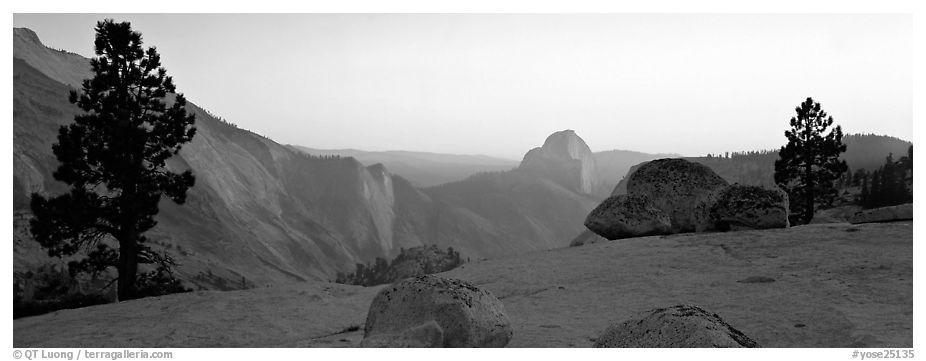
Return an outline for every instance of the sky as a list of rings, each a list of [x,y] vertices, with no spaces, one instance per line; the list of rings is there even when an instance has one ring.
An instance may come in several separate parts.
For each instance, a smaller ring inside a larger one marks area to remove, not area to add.
[[[239,126],[283,143],[324,149],[405,150],[463,154],[482,154],[517,160],[555,131],[573,129],[595,151],[619,149],[693,156],[745,150],[776,149],[787,142],[783,134],[798,104],[813,96],[847,133],[873,133],[913,139],[913,15],[873,14],[810,15],[710,14],[673,15],[585,14],[13,14],[13,26],[33,29],[45,45],[93,57],[93,25],[102,18],[130,21],[147,46],[156,46],[168,73],[189,100]]]

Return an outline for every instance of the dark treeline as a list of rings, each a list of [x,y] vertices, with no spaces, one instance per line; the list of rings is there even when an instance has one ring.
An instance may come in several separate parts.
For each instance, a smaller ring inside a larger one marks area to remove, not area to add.
[[[713,158],[730,159],[746,157],[765,156],[772,154],[777,155],[778,150],[757,150],[753,151],[726,152],[723,154],[713,154],[709,153],[705,156],[708,158]]]
[[[366,264],[356,263],[356,270],[352,273],[338,273],[335,281],[336,283],[367,286],[371,286],[391,283],[405,278],[448,271],[463,263],[460,253],[450,247],[445,251],[440,249],[435,245],[408,248],[410,249],[401,248],[399,254],[390,262],[378,256],[373,263]]]
[[[111,282],[106,280],[94,279],[82,283],[72,276],[64,266],[59,264],[45,264],[35,269],[21,273],[14,272],[13,279],[13,319],[43,314],[63,309],[70,309],[112,302],[112,296],[108,296],[103,292]]]
[[[231,127],[235,129],[241,129],[238,125],[227,120],[225,118],[218,115],[208,110],[202,108],[198,108],[201,110],[211,117],[217,120],[223,124]]]
[[[908,149],[907,154],[895,161],[892,153],[887,156],[883,165],[870,173],[863,169],[847,172],[841,181],[842,187],[860,187],[861,190],[856,203],[867,209],[901,204],[913,201],[912,183],[913,173],[913,149],[912,144]]]
[[[338,161],[340,160],[350,158],[348,157],[343,157],[339,155],[315,155],[299,151],[296,151],[295,154],[299,157],[310,160],[334,161]]]

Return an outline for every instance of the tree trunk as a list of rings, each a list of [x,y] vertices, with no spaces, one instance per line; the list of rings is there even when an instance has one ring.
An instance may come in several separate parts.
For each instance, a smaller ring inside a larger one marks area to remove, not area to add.
[[[814,185],[812,177],[812,164],[808,163],[805,167],[805,182],[804,186],[806,187],[805,200],[805,205],[804,212],[801,218],[802,218],[803,224],[808,224],[812,221],[814,212]]]
[[[124,236],[119,239],[120,246],[119,251],[120,255],[118,271],[118,301],[124,301],[137,298],[136,286],[135,283],[137,275],[138,258],[137,245],[137,235],[133,232],[127,232]]]

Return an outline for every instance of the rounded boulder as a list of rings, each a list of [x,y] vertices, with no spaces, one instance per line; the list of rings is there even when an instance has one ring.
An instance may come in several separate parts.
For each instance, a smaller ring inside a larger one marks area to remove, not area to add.
[[[767,229],[774,228],[789,228],[788,216],[789,212],[789,202],[788,195],[780,189],[770,189],[762,187],[735,184],[722,189],[710,210],[710,221],[714,229],[722,231],[733,230]]]
[[[686,305],[678,305],[667,308],[659,308],[645,312],[636,317],[619,324],[611,325],[596,339],[595,347],[619,348],[724,348],[759,347],[755,341],[725,322],[716,314],[710,313],[696,306]]]
[[[505,347],[513,335],[511,323],[501,302],[489,292],[464,281],[428,275],[403,280],[382,289],[373,300],[368,313],[364,329],[363,347]]]
[[[671,220],[673,233],[692,232],[698,232],[706,230],[710,227],[709,220],[709,209],[716,198],[717,191],[729,184],[706,165],[677,158],[665,158],[651,161],[642,165],[633,173],[629,177],[627,184],[627,194],[640,194],[648,196],[653,205],[667,214]]]
[[[667,234],[672,231],[671,219],[662,211],[654,206],[646,195],[638,194],[624,194],[607,198],[601,204],[589,213],[584,223],[587,228],[596,234],[610,240],[625,238]]]

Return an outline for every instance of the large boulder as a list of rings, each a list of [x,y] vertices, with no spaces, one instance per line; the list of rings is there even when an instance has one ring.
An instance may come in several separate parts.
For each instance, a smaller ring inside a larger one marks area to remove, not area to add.
[[[886,222],[913,220],[913,203],[907,203],[907,204],[864,210],[858,212],[849,218],[849,222],[853,224],[865,223]]]
[[[788,220],[789,204],[788,194],[779,189],[771,189],[758,186],[753,186],[734,184],[722,189],[719,193],[716,200],[710,209],[710,222],[714,229],[722,231],[733,230],[767,229],[774,228],[786,228],[790,225]]]
[[[627,184],[627,193],[633,195],[646,195],[655,207],[663,211],[669,216],[672,226],[672,233],[690,232],[695,231],[700,232],[710,228],[709,217],[709,208],[715,201],[718,191],[729,184],[707,166],[675,157],[650,161],[642,165],[630,175]]]
[[[369,310],[364,329],[363,347],[504,347],[510,340],[513,334],[510,321],[501,302],[489,292],[463,281],[427,275],[407,279],[386,287],[374,298]]]
[[[725,322],[717,315],[706,311],[696,306],[686,305],[678,305],[673,307],[650,310],[622,323],[610,326],[596,339],[595,347],[623,348],[700,348],[717,347],[724,348],[759,347],[755,341]]]
[[[670,218],[661,210],[654,206],[646,195],[638,194],[624,194],[610,197],[604,200],[600,205],[590,212],[584,223],[587,228],[597,234],[610,240],[633,237],[667,234],[673,230]]]

